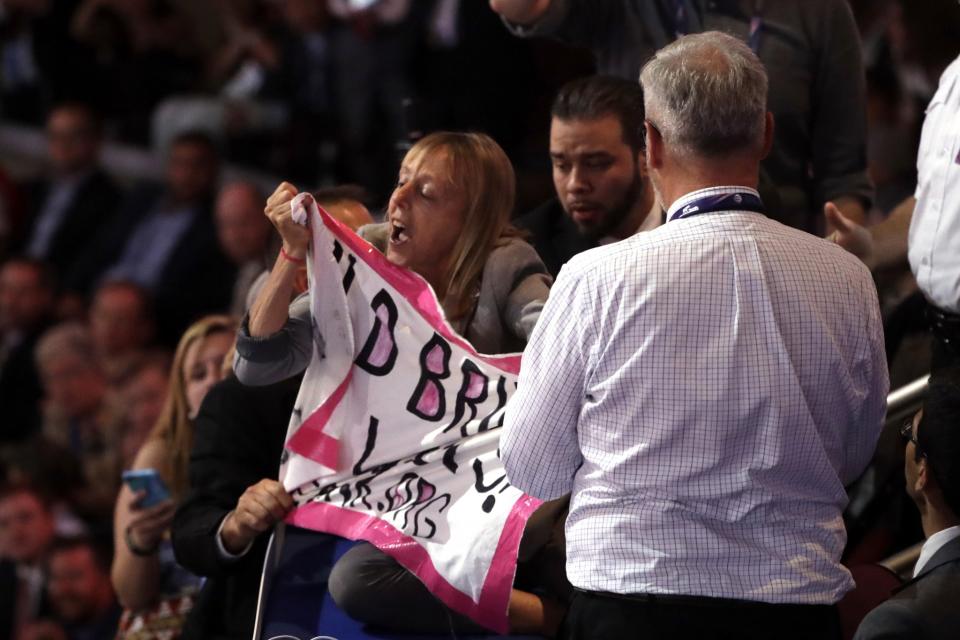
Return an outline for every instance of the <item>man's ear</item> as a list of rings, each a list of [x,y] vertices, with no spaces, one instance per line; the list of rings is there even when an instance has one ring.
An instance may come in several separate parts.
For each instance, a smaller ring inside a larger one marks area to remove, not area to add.
[[[638,151],[635,158],[638,176],[645,181],[648,177],[648,169],[646,155],[646,150],[645,148]]]
[[[664,149],[663,140],[659,132],[649,121],[645,121],[644,125],[646,133],[646,163],[645,170],[649,171],[654,169],[658,169],[663,166],[664,156]]]
[[[930,478],[926,457],[921,457],[917,464],[917,474],[914,489],[918,494],[929,488]]]
[[[765,116],[765,123],[762,154],[762,158],[766,158],[771,151],[774,140],[775,122],[773,114],[768,111]]]

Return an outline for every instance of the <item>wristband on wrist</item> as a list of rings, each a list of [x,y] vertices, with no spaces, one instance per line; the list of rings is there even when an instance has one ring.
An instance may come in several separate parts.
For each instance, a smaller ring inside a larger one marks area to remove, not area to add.
[[[281,245],[280,251],[280,255],[285,259],[296,264],[305,264],[306,260],[303,258],[297,258],[289,255]]]
[[[155,544],[152,548],[144,548],[137,546],[133,540],[131,527],[126,527],[124,535],[124,540],[127,547],[134,555],[141,557],[149,557],[157,553],[159,547],[159,543]]]

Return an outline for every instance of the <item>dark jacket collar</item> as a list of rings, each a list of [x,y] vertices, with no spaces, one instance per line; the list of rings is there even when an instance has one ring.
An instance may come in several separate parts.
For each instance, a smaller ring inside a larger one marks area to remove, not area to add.
[[[947,543],[936,552],[928,561],[919,575],[908,581],[893,591],[894,594],[919,581],[926,577],[939,568],[951,563],[960,562],[960,537],[957,537]]]

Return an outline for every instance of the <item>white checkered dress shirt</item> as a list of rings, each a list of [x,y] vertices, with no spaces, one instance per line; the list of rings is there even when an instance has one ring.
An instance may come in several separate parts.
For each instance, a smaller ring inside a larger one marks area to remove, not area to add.
[[[846,537],[841,515],[847,500],[844,485],[857,477],[872,456],[884,413],[888,382],[877,293],[869,272],[859,261],[835,245],[750,212],[722,212],[671,221],[658,229],[578,255],[563,268],[525,351],[518,390],[509,402],[500,450],[511,483],[543,500],[573,493],[567,527],[567,575],[576,588],[617,593],[671,593],[783,603],[832,604],[854,585],[849,574],[838,562]],[[729,187],[690,193],[672,206],[671,214],[698,196],[732,192]]]

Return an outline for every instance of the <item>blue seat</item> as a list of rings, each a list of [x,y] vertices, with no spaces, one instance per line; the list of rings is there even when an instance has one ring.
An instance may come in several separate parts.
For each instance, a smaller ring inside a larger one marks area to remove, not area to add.
[[[434,640],[443,636],[395,633],[369,627],[351,619],[336,606],[327,590],[327,583],[333,564],[356,543],[339,537],[294,527],[287,526],[276,572],[273,577],[263,610],[262,640],[283,636],[290,636],[303,640],[324,636],[341,640]],[[533,640],[533,636],[500,636],[492,633],[487,635],[456,636],[475,640],[494,639]]]

